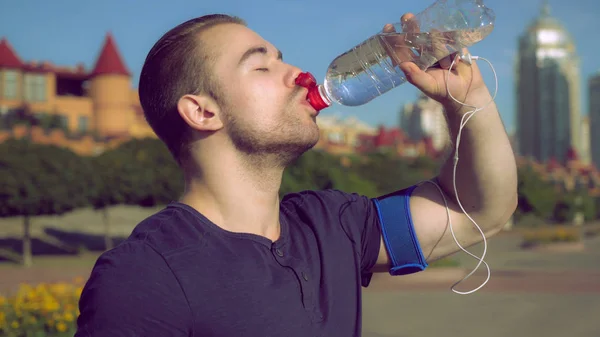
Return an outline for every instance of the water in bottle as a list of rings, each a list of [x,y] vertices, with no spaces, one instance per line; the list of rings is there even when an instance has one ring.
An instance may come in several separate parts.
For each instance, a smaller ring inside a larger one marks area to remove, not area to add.
[[[330,65],[323,84],[314,87],[308,99],[318,110],[330,105],[332,101],[347,106],[356,106],[364,104],[407,81],[399,66],[401,62],[410,61],[415,63],[424,70],[432,66],[441,59],[476,43],[488,36],[493,29],[495,17],[492,10],[484,6],[481,0],[438,0],[436,3],[407,21],[395,24],[395,32],[380,32],[336,58]]]

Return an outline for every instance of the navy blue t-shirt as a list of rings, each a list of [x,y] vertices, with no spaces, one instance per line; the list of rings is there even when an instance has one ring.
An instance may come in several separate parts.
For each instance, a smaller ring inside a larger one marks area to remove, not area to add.
[[[81,295],[77,337],[92,336],[211,336],[344,337],[361,336],[361,286],[367,286],[380,249],[381,231],[378,211],[372,200],[366,197],[334,190],[292,193],[283,198],[280,209],[281,236],[275,243],[258,235],[229,232],[217,226],[191,207],[176,201],[138,224],[129,238],[113,249],[102,254],[97,261]]]

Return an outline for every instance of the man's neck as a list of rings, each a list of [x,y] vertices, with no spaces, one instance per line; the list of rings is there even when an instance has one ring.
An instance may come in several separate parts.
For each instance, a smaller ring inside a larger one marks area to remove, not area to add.
[[[185,194],[180,201],[193,207],[218,226],[228,231],[261,235],[275,242],[280,235],[279,217],[279,192],[283,171],[279,168],[256,167],[247,161],[231,160],[218,160],[213,158],[210,165],[202,165],[202,171],[192,175],[187,173]]]

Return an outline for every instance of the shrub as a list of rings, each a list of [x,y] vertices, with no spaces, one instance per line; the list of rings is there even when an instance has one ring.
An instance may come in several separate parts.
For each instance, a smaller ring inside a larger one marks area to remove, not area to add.
[[[573,227],[564,227],[555,227],[538,229],[525,232],[524,237],[523,246],[527,247],[540,244],[554,243],[561,242],[576,242],[581,240],[581,232],[579,228]]]
[[[73,336],[76,329],[76,320],[79,314],[78,305],[79,298],[81,294],[83,281],[77,278],[74,283],[63,283],[41,284],[34,286],[27,284],[21,284],[16,294],[9,297],[0,296],[0,335],[8,337],[52,337]]]

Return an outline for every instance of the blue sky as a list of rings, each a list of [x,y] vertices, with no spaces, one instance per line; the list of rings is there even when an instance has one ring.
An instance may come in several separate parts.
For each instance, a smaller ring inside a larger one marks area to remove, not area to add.
[[[211,13],[225,13],[239,16],[246,20],[251,28],[282,50],[286,61],[314,74],[321,83],[329,63],[337,56],[380,30],[385,23],[398,21],[404,12],[418,13],[434,1],[296,0],[271,0],[237,1],[233,0],[199,1],[138,1],[127,0],[83,1],[65,0],[57,1],[0,1],[0,35],[8,39],[23,60],[47,60],[59,65],[73,65],[82,61],[88,69],[93,66],[107,30],[112,32],[127,65],[134,75],[132,85],[136,86],[142,64],[149,49],[164,32],[187,19]],[[542,0],[483,0],[496,14],[496,28],[487,39],[470,48],[472,53],[490,59],[499,75],[499,91],[496,101],[508,129],[514,128],[514,57],[517,47],[517,39],[539,13]],[[581,61],[581,105],[583,114],[587,114],[586,82],[590,75],[600,70],[600,45],[598,36],[600,32],[600,8],[596,0],[550,0],[551,13],[560,20],[574,38]],[[383,124],[391,126],[397,124],[399,108],[405,103],[415,99],[418,91],[409,84],[405,84],[360,107],[346,107],[337,105],[323,110],[322,114],[354,115],[373,125]],[[487,64],[479,61],[490,90],[494,89],[493,75]]]

